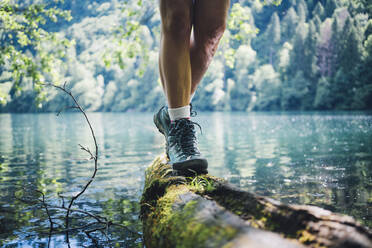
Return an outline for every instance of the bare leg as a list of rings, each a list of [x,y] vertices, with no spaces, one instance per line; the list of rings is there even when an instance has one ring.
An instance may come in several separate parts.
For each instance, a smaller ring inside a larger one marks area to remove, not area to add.
[[[196,0],[194,7],[194,22],[193,37],[190,52],[191,63],[192,79],[191,94],[193,94],[201,80],[207,69],[217,49],[220,40],[226,27],[226,22],[230,0]]]
[[[192,14],[192,0],[160,0],[160,10],[162,22],[162,35],[160,47],[159,66],[161,78],[168,102],[169,108],[176,108],[188,105],[190,100],[191,84],[190,42],[191,28],[192,22],[191,18]]]

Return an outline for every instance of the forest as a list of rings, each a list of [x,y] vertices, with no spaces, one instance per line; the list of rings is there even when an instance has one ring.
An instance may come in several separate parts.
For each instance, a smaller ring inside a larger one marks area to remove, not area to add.
[[[330,110],[372,110],[372,4],[368,1],[338,0],[285,0],[268,4],[263,1],[245,0],[232,0],[226,30],[214,59],[193,100],[196,109],[204,111],[279,111]],[[129,1],[110,0],[64,1],[29,0],[25,1],[2,0],[0,4],[0,112],[46,112],[57,111],[65,100],[65,96],[45,84],[67,85],[85,109],[89,111],[117,112],[136,111],[153,111],[166,104],[158,73],[158,56],[160,32],[160,17],[156,2],[147,0]]]

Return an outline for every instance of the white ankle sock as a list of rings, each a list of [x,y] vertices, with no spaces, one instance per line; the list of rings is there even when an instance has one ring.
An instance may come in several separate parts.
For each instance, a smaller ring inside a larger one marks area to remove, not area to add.
[[[177,108],[168,108],[168,111],[171,121],[174,121],[180,119],[185,118],[189,119],[190,117],[190,105],[186,105],[188,106],[185,106]]]

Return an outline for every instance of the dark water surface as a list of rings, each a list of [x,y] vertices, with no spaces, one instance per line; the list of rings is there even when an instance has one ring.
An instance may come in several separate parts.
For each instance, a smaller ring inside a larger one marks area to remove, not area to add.
[[[195,119],[203,128],[203,133],[200,137],[200,149],[210,163],[210,174],[224,178],[239,187],[289,203],[312,204],[352,216],[372,228],[372,116],[364,113],[288,113],[284,114],[266,113],[200,113]],[[61,205],[57,193],[68,195],[78,192],[86,180],[92,175],[93,161],[87,161],[87,154],[79,149],[78,144],[93,146],[89,130],[80,114],[70,113],[57,117],[53,114],[0,114],[0,247],[49,247],[67,247],[65,233],[48,235],[49,221],[44,209],[34,201],[38,198],[35,188],[45,193],[49,204]],[[77,203],[84,210],[105,216],[129,228],[113,227],[106,231],[107,236],[97,232],[91,233],[91,238],[82,232],[70,232],[70,247],[116,246],[121,247],[141,247],[141,225],[138,219],[140,197],[144,181],[144,170],[158,154],[163,152],[164,140],[152,124],[152,115],[147,113],[89,113],[95,131],[100,149],[99,169],[96,179]],[[74,226],[84,225],[88,220],[84,218],[73,222]],[[51,210],[52,217],[62,217],[59,211]],[[62,218],[57,224],[64,224]]]

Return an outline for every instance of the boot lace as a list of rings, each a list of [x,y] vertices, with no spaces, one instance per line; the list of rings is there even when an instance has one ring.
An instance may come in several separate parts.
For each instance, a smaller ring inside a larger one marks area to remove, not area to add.
[[[182,151],[185,155],[199,155],[200,153],[196,145],[197,143],[195,132],[195,126],[198,126],[201,131],[201,126],[197,123],[189,120],[187,119],[180,119],[175,122],[173,128],[171,128],[169,135],[174,137],[175,143],[176,141],[178,145],[176,147],[178,151]]]

